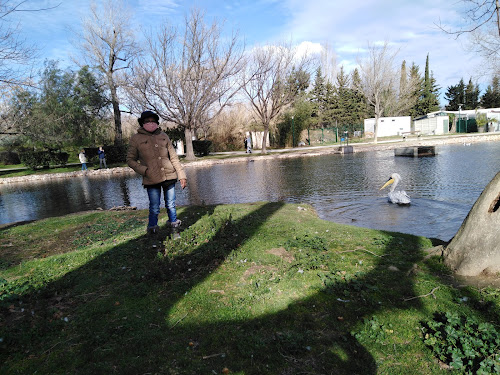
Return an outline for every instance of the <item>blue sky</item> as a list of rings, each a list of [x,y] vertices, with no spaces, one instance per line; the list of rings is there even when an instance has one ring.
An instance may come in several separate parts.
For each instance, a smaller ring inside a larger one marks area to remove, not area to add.
[[[349,71],[355,66],[358,58],[362,58],[368,44],[387,41],[395,48],[399,48],[398,61],[406,60],[408,65],[415,61],[423,73],[427,52],[430,57],[430,66],[438,83],[442,87],[441,96],[449,85],[456,84],[463,77],[467,84],[470,77],[484,88],[491,78],[482,74],[482,61],[466,50],[467,37],[455,38],[438,29],[436,24],[440,22],[456,27],[462,20],[460,1],[438,0],[369,0],[357,1],[335,0],[264,0],[242,1],[200,0],[124,0],[134,14],[134,22],[140,36],[140,25],[151,26],[166,20],[173,23],[182,22],[184,15],[194,6],[205,10],[208,20],[214,17],[225,21],[226,30],[236,29],[244,37],[248,49],[257,44],[270,44],[285,40],[308,45],[310,50],[318,51],[327,43],[334,52],[336,63]],[[75,53],[74,41],[68,28],[79,29],[81,18],[88,12],[90,0],[28,0],[24,6],[34,8],[58,6],[54,9],[41,12],[15,14],[9,21],[20,22],[23,37],[40,47],[40,59],[59,59],[62,66],[72,65],[70,55]]]

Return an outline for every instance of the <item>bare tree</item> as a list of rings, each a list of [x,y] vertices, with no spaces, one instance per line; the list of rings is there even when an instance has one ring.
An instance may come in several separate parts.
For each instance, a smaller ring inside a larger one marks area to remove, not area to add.
[[[368,50],[368,55],[365,59],[358,62],[360,69],[361,83],[360,87],[366,99],[368,104],[374,108],[375,115],[374,136],[374,143],[377,143],[377,139],[379,118],[385,115],[397,115],[407,110],[414,104],[416,88],[419,82],[410,76],[404,85],[400,85],[400,81],[401,74],[394,66],[395,59],[398,53],[398,50],[391,50],[386,41],[383,46],[379,47],[373,45],[369,45]]]
[[[288,45],[277,45],[275,46],[266,46],[256,48],[252,53],[243,78],[243,85],[245,94],[249,100],[254,113],[258,121],[263,125],[264,129],[262,148],[263,155],[267,152],[266,146],[266,142],[271,122],[277,117],[286,106],[294,101],[296,94],[296,90],[291,89],[287,84],[287,80],[293,71],[302,71],[306,70],[311,60],[308,55],[298,56],[296,49]]]
[[[35,12],[53,9],[57,7],[37,8],[25,8],[27,1],[22,1],[0,0],[0,85],[27,85],[31,84],[30,78],[26,76],[26,72],[23,68],[31,65],[37,49],[32,45],[28,44],[20,35],[20,25],[13,26],[8,23],[8,17],[16,13],[25,12]]]
[[[185,19],[184,29],[182,33],[171,27],[162,25],[157,33],[146,38],[148,42],[147,49],[149,56],[137,62],[131,75],[128,91],[131,107],[138,112],[146,108],[154,110],[163,119],[176,124],[184,129],[186,144],[186,159],[192,161],[195,157],[192,144],[192,138],[197,128],[203,129],[205,125],[210,123],[232,100],[241,87],[237,78],[243,67],[244,48],[239,41],[238,33],[233,33],[230,38],[221,37],[221,27],[215,19],[211,25],[205,24],[203,12],[194,8]]]
[[[234,146],[240,149],[244,148],[244,143],[245,127],[251,122],[252,116],[251,112],[244,103],[238,103],[226,108],[214,121],[214,123],[210,130],[210,138],[216,148],[220,151],[227,151],[234,150]]]
[[[486,65],[494,75],[499,74],[500,70],[500,0],[462,0],[464,17],[463,26],[457,30],[446,26],[440,21],[436,24],[439,28],[449,34],[459,37],[465,34],[469,35],[471,42],[469,46],[470,50],[478,54],[484,58]]]
[[[85,58],[80,64],[92,66],[102,73],[110,94],[110,100],[113,108],[115,131],[115,144],[120,145],[122,141],[122,131],[120,105],[118,90],[123,83],[120,71],[128,68],[139,50],[135,42],[135,37],[131,25],[131,15],[122,0],[105,0],[100,8],[95,2],[91,3],[89,16],[82,20],[83,30],[78,36],[81,41],[80,48]]]
[[[464,27],[457,30],[448,29],[440,20],[437,26],[445,32],[459,36],[463,34],[474,32],[484,27],[494,28],[498,37],[500,37],[500,4],[499,0],[462,0],[465,12],[465,23]]]
[[[322,49],[320,59],[321,69],[327,82],[333,83],[336,79],[337,75],[337,57],[333,49],[333,48],[329,42],[322,43]]]

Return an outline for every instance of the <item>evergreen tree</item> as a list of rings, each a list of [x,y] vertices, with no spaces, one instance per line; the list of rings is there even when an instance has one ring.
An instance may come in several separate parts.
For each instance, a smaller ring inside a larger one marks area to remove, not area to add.
[[[414,118],[422,115],[424,111],[422,103],[423,93],[424,81],[420,73],[419,66],[413,62],[410,71],[409,75],[411,80],[417,82],[415,91],[413,96],[416,98],[415,103],[410,109],[408,114]]]
[[[488,85],[486,90],[484,94],[482,96],[480,101],[481,107],[486,108],[495,108],[494,102],[495,104],[496,100],[495,94],[491,85]]]
[[[318,127],[331,127],[335,125],[335,111],[338,105],[337,100],[338,98],[335,91],[335,88],[332,83],[328,81],[325,86],[325,94],[324,109],[323,114],[321,120],[318,124]]]
[[[321,126],[322,123],[326,105],[326,92],[325,79],[322,73],[321,67],[318,67],[315,75],[314,86],[310,93],[311,101],[313,105],[312,108],[312,115],[313,119],[311,123],[314,126]]]
[[[478,85],[473,83],[471,77],[465,89],[464,109],[475,109],[478,107],[479,103],[479,93],[480,95],[479,87]]]
[[[401,91],[404,91],[404,89],[407,85],[408,80],[406,66],[406,62],[407,61],[403,60],[401,68],[400,83],[400,87]]]
[[[492,80],[492,85],[493,91],[500,94],[500,81],[499,77],[495,75]]]
[[[494,76],[492,80],[492,84],[487,87],[486,91],[481,98],[480,103],[483,108],[500,108],[500,87],[499,80],[498,76]]]
[[[439,110],[439,92],[440,88],[437,84],[432,72],[429,67],[429,55],[426,56],[426,64],[424,73],[424,77],[421,77],[419,67],[413,63],[409,75],[417,81],[417,90],[415,94],[416,100],[415,105],[410,109],[409,114],[413,117],[422,116],[435,111]]]
[[[350,78],[344,71],[343,65],[339,71],[336,78],[336,85],[335,89],[336,99],[336,104],[333,110],[333,117],[335,120],[338,127],[346,128],[353,123],[353,93],[350,87]]]
[[[106,114],[109,104],[95,78],[86,66],[76,74],[70,71],[62,71],[54,61],[47,61],[42,75],[40,85],[40,93],[20,90],[13,99],[10,106],[12,117],[16,122],[17,130],[26,138],[27,142],[39,147],[56,149],[66,146],[81,146],[100,142],[104,130],[102,121]]]
[[[459,110],[459,104],[465,105],[465,85],[462,78],[458,84],[456,85],[449,86],[445,95],[445,99],[449,102],[445,107],[447,111],[455,111]],[[464,107],[461,108],[465,109]]]
[[[364,123],[364,119],[374,117],[374,112],[373,108],[369,108],[361,86],[361,78],[357,68],[352,71],[351,77],[351,87],[353,94],[353,114],[355,123],[360,125],[361,129]]]
[[[303,96],[309,86],[310,82],[310,74],[302,69],[297,70],[293,68],[289,75],[287,81],[287,87],[291,94],[296,97]]]
[[[429,56],[427,53],[425,71],[424,75],[423,94],[422,101],[420,106],[422,115],[439,110],[439,102],[438,98],[439,94],[439,88],[433,75],[429,68]]]
[[[430,80],[431,84],[430,90],[429,105],[429,112],[431,112],[438,111],[440,108],[439,95],[441,87],[438,85],[432,71],[431,72]]]

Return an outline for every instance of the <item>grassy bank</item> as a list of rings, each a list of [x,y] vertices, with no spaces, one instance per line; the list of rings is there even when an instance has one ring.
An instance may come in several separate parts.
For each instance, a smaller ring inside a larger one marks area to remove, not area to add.
[[[318,219],[311,207],[276,203],[180,208],[179,215],[186,227],[180,240],[165,239],[158,254],[151,241],[143,235],[147,212],[141,211],[83,213],[0,228],[0,373],[79,374],[220,374],[436,374],[445,371],[424,341],[423,323],[433,319],[433,313],[452,311],[475,318],[481,322],[498,322],[500,295],[497,290],[458,287],[437,258],[424,259],[424,249],[432,246],[431,239],[341,225]],[[161,221],[163,236],[167,231]]]

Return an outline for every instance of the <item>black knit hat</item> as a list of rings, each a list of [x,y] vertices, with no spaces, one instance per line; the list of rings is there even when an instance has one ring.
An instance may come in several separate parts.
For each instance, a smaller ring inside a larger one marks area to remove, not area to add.
[[[142,112],[140,117],[138,120],[139,125],[142,127],[146,118],[151,118],[149,117],[155,118],[157,124],[158,122],[159,124],[159,116],[155,113],[151,111],[146,111]]]

